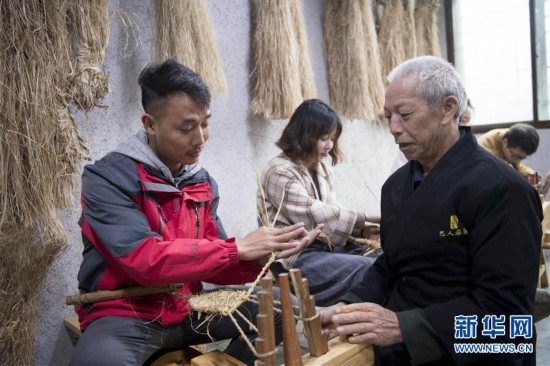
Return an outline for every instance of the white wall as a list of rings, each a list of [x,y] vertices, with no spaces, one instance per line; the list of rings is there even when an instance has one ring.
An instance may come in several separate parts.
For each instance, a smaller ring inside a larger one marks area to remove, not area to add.
[[[550,129],[539,129],[538,131],[540,138],[539,146],[537,150],[534,154],[523,161],[524,164],[539,172],[543,176],[550,173]]]
[[[256,184],[253,166],[261,170],[267,161],[278,152],[274,144],[287,121],[268,121],[249,116],[250,95],[248,77],[251,71],[250,28],[250,2],[245,0],[233,0],[215,1],[208,2],[218,46],[229,86],[229,93],[225,97],[214,95],[212,106],[211,137],[202,156],[202,163],[217,180],[220,185],[221,202],[219,212],[229,236],[242,236],[256,227],[255,200]],[[110,0],[111,34],[104,67],[111,75],[111,93],[104,101],[109,109],[92,111],[89,115],[78,114],[77,123],[91,150],[91,161],[100,158],[140,127],[141,110],[139,89],[136,81],[139,71],[150,60],[152,15],[149,1]],[[358,209],[378,212],[381,186],[388,175],[397,151],[386,125],[369,123],[362,121],[345,121],[341,145],[348,160],[334,168],[338,194],[343,204]],[[64,318],[73,314],[73,309],[64,304],[64,297],[78,292],[76,278],[81,259],[82,246],[77,222],[79,217],[78,191],[74,191],[74,207],[60,213],[70,239],[69,247],[54,264],[49,273],[40,296],[40,311],[36,336],[34,365],[66,365],[70,359],[72,346],[62,324]],[[310,50],[319,98],[328,101],[321,21],[324,0],[303,1]],[[122,57],[127,39],[116,12],[120,8],[133,16],[138,25],[141,44],[130,57]]]

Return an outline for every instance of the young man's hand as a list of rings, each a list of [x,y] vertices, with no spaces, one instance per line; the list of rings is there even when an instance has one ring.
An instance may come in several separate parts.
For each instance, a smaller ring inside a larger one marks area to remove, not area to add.
[[[263,227],[251,232],[241,239],[237,239],[237,246],[239,253],[239,259],[244,260],[255,260],[259,259],[265,262],[267,257],[273,252],[279,252],[276,258],[285,258],[297,253],[309,245],[317,238],[321,231],[323,225],[319,225],[311,232],[306,231],[302,222],[296,224],[282,228],[271,228]]]

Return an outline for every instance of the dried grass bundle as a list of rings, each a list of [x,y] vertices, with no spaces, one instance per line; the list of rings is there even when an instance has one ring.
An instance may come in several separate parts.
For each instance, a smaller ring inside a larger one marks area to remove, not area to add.
[[[254,8],[253,44],[254,58],[254,69],[251,76],[253,95],[251,103],[251,109],[253,113],[271,119],[282,119],[289,118],[300,103],[305,99],[314,98],[316,94],[309,54],[308,45],[301,8],[301,3],[296,0],[282,0],[278,1],[262,0],[256,0]]]
[[[68,2],[64,0],[32,1],[5,0],[0,3],[0,47],[3,51],[0,55],[0,194],[0,350],[0,365],[30,365],[32,361],[34,336],[39,292],[49,267],[66,245],[66,236],[56,211],[73,203],[74,176],[79,171],[83,145],[68,109],[71,67],[71,38],[67,26]]]
[[[154,0],[154,22],[153,61],[163,61],[167,59],[174,59],[184,64],[199,74],[204,80],[210,89],[223,93],[227,93],[227,84],[218,52],[216,48],[212,25],[205,0]]]
[[[290,5],[290,9],[292,13],[299,53],[299,75],[300,75],[302,99],[311,99],[316,97],[316,90],[310,57],[307,36],[301,4],[298,0],[294,0]]]
[[[403,24],[404,28],[403,39],[403,44],[405,52],[406,59],[413,58],[417,56],[417,42],[415,32],[415,0],[403,0],[404,13]]]
[[[359,3],[362,5],[363,24],[365,36],[365,46],[368,69],[367,67],[368,75],[369,95],[373,105],[374,112],[376,117],[383,117],[384,113],[384,100],[385,88],[382,70],[381,59],[376,29],[376,23],[373,10],[373,6],[370,0],[366,0]]]
[[[324,12],[323,21],[327,60],[329,88],[331,105],[342,115],[351,119],[373,120],[382,115],[384,86],[381,78],[380,57],[378,51],[373,49],[378,47],[371,1],[360,2],[351,0],[327,0]]]
[[[363,256],[368,256],[372,254],[374,254],[380,251],[381,249],[381,245],[380,241],[364,238],[358,238],[350,236],[349,238],[348,236],[348,242],[362,247],[361,252]]]
[[[429,55],[440,56],[441,53],[439,43],[438,34],[437,15],[440,5],[440,0],[419,0],[415,13],[416,26],[415,29],[417,45],[417,55]]]
[[[119,8],[115,10],[116,17],[118,20],[124,35],[124,45],[122,49],[122,54],[125,59],[131,57],[138,48],[142,44],[141,39],[141,30],[138,24],[139,23],[139,19],[135,13],[125,11],[125,10]]]
[[[391,70],[399,64],[406,60],[408,55],[407,46],[405,42],[406,33],[408,28],[405,22],[407,15],[403,4],[403,0],[386,0],[381,21],[379,33],[379,43],[382,62],[382,71],[384,76],[387,76]]]
[[[102,72],[100,68],[104,60],[110,30],[107,4],[107,0],[72,0],[70,5],[72,26],[77,46],[75,68],[72,84],[72,97],[75,104],[84,111],[89,111],[94,107],[107,108],[101,104],[101,100],[109,93],[109,75]]]
[[[245,301],[249,299],[249,295],[248,291],[241,290],[237,291],[225,291],[221,290],[206,293],[199,295],[190,297],[188,300],[193,310],[200,313],[215,314],[223,316],[227,316],[233,313],[237,307],[241,305]]]

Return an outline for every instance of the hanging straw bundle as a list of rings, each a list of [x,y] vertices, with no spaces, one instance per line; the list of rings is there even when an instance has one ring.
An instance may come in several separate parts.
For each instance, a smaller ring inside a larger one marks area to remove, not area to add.
[[[328,0],[324,11],[323,20],[328,69],[329,89],[331,105],[342,115],[351,119],[373,120],[382,115],[384,86],[381,77],[380,56],[377,50],[378,46],[371,1],[360,2],[351,0]]]
[[[376,23],[373,11],[373,6],[370,0],[360,2],[362,6],[361,10],[363,17],[363,24],[365,36],[365,48],[368,68],[367,69],[368,75],[369,95],[373,104],[374,112],[376,117],[382,117],[384,114],[383,105],[384,107],[384,96],[385,92],[383,75],[377,35],[376,30]]]
[[[440,5],[440,0],[419,0],[415,13],[416,25],[417,55],[426,55],[441,56],[438,35],[437,15]]]
[[[403,39],[403,43],[405,54],[406,59],[414,58],[417,54],[417,42],[415,32],[415,0],[403,0],[404,13],[403,24],[404,28]]]
[[[408,45],[404,43],[410,28],[406,23],[407,14],[402,0],[386,0],[381,21],[379,33],[379,43],[382,62],[382,71],[384,76],[388,75],[391,70],[399,64],[406,60],[410,54],[407,50]]]
[[[10,0],[0,3],[0,29],[7,30],[0,33],[0,95],[0,212],[0,365],[30,365],[32,361],[38,300],[38,295],[47,272],[53,262],[66,246],[66,234],[57,215],[57,210],[73,203],[74,177],[79,170],[84,147],[68,108],[71,74],[71,38],[67,25],[68,4],[67,0],[31,1]]]
[[[252,73],[253,97],[251,104],[252,113],[271,119],[282,119],[289,118],[299,104],[305,99],[314,98],[316,94],[309,54],[307,39],[300,2],[296,0],[282,0],[278,1],[262,0],[256,0],[253,32],[254,68]]]
[[[153,47],[153,61],[163,61],[167,59],[174,59],[184,64],[199,74],[204,80],[210,89],[223,93],[227,93],[227,84],[219,55],[216,48],[212,25],[205,0],[154,0],[154,19],[155,23]]]
[[[307,35],[302,12],[301,3],[297,0],[290,3],[290,9],[292,13],[293,20],[298,48],[299,71],[301,86],[302,99],[308,99],[315,98],[316,94],[316,90],[309,52],[308,45]]]
[[[75,104],[84,111],[89,111],[93,107],[107,107],[99,103],[109,91],[109,75],[102,73],[100,67],[104,60],[109,34],[109,22],[107,4],[107,0],[72,0],[71,9],[71,18],[77,46],[74,79],[72,83],[72,97]]]

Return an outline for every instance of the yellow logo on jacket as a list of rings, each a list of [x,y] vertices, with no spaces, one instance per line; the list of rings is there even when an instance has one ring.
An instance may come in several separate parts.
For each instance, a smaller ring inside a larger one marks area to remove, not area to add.
[[[469,234],[468,233],[468,231],[462,224],[459,220],[457,216],[458,215],[451,215],[449,219],[449,229],[447,230],[440,230],[439,232],[439,236],[442,237],[457,237],[465,235]]]

